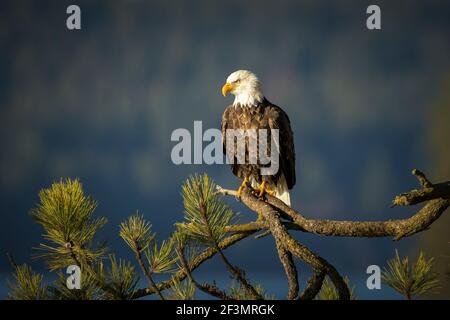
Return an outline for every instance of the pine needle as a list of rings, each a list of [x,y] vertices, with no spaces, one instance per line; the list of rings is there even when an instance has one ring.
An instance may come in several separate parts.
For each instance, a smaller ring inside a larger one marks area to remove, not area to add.
[[[43,300],[48,298],[47,287],[43,283],[43,277],[41,274],[35,273],[28,265],[24,264],[16,267],[14,275],[14,282],[9,282],[10,292],[7,297],[12,300]]]
[[[439,286],[438,274],[433,271],[434,263],[434,258],[427,260],[423,252],[420,252],[419,256],[416,262],[411,267],[410,265],[408,256],[401,259],[397,250],[394,258],[388,261],[388,267],[383,269],[382,276],[382,281],[401,294],[409,300],[429,293],[433,293]]]
[[[76,264],[81,266],[88,265],[94,261],[104,256],[106,249],[104,245],[94,246],[92,242],[97,231],[107,222],[106,218],[93,218],[92,216],[97,205],[94,200],[84,195],[84,193],[81,183],[77,180],[66,179],[53,184],[50,188],[41,190],[39,194],[40,202],[30,213],[33,219],[43,227],[45,231],[44,237],[49,243],[42,243],[38,249],[40,252],[34,257],[43,259],[46,261],[51,271],[64,268],[72,264]]]
[[[200,176],[198,175],[191,176],[182,187],[182,196],[185,209],[185,218],[186,222],[177,224],[178,230],[186,234],[191,240],[207,246],[213,246],[221,241],[227,235],[226,227],[232,223],[236,217],[234,213],[215,192],[215,183],[205,174]]]

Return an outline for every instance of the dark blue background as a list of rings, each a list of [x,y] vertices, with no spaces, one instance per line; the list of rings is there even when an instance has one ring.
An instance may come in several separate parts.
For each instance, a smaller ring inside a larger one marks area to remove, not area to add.
[[[446,1],[376,1],[382,11],[382,31],[370,31],[365,28],[367,1],[75,1],[82,9],[82,31],[68,31],[65,26],[67,1],[1,1],[0,6],[0,256],[0,271],[11,271],[4,252],[11,251],[17,261],[30,263],[39,271],[43,265],[30,259],[32,248],[40,245],[42,230],[28,217],[28,211],[38,202],[37,192],[61,177],[79,177],[87,192],[100,202],[96,215],[106,216],[109,222],[100,235],[120,257],[133,258],[118,234],[119,223],[138,210],[150,220],[161,239],[169,235],[175,222],[183,218],[180,186],[191,173],[207,172],[221,186],[237,187],[239,182],[225,165],[192,165],[176,166],[170,161],[171,133],[176,128],[193,129],[193,120],[202,120],[204,128],[219,127],[223,110],[233,100],[221,96],[220,89],[230,72],[244,68],[254,71],[260,78],[266,96],[289,114],[295,134],[297,157],[297,183],[291,197],[294,206],[310,217],[358,220],[400,218],[412,214],[416,208],[389,209],[392,196],[417,186],[409,171],[416,166],[438,181],[450,178],[449,156],[450,3]],[[389,239],[334,239],[299,233],[298,239],[319,253],[357,284],[360,297],[398,297],[384,290],[382,294],[370,292],[364,287],[365,268],[371,264],[384,265],[398,247],[403,255],[415,255],[421,248],[435,256],[444,271],[448,263],[448,220],[443,217],[429,232],[396,243]],[[272,279],[265,289],[279,293],[285,288],[283,271],[276,256],[272,239],[267,237],[260,240],[247,240],[227,251],[232,262],[247,270],[250,278]],[[213,260],[200,270],[223,280],[224,268]],[[232,199],[227,199],[234,208],[242,213],[244,221],[255,217]],[[445,284],[440,295],[449,298]],[[303,267],[300,277],[303,282],[306,278]]]

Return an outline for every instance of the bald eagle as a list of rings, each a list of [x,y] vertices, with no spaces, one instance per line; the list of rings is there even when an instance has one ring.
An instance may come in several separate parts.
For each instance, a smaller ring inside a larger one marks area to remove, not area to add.
[[[225,97],[229,92],[235,96],[234,103],[226,108],[222,117],[221,129],[224,152],[228,152],[225,138],[227,129],[250,130],[266,129],[269,134],[271,129],[278,129],[279,137],[279,145],[275,146],[278,150],[279,169],[274,175],[261,175],[261,162],[249,163],[248,142],[246,140],[245,163],[237,163],[237,147],[232,148],[234,154],[226,154],[230,158],[235,158],[231,163],[232,173],[243,180],[237,194],[239,198],[244,187],[249,186],[259,190],[260,197],[267,193],[274,195],[288,205],[291,206],[289,191],[296,183],[295,166],[295,155],[293,135],[288,115],[279,107],[268,101],[262,92],[259,80],[252,72],[245,70],[238,70],[229,75],[222,89],[222,93]]]

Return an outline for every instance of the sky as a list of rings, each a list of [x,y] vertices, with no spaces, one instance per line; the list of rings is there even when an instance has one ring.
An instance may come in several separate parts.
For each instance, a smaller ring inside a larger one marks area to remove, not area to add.
[[[220,89],[230,73],[239,69],[249,69],[259,76],[266,98],[284,109],[290,118],[295,137],[297,182],[291,194],[292,204],[307,216],[317,218],[368,220],[400,218],[413,214],[417,208],[389,208],[392,197],[418,186],[410,170],[418,167],[438,181],[448,180],[449,164],[436,165],[442,150],[448,150],[448,125],[435,119],[449,117],[449,103],[444,98],[450,84],[450,3],[446,1],[376,1],[381,8],[382,30],[368,30],[366,8],[372,2],[362,1],[170,1],[17,1],[5,0],[0,3],[0,166],[0,272],[10,272],[5,253],[10,251],[18,262],[30,263],[38,270],[43,270],[42,263],[30,259],[33,249],[42,241],[42,229],[31,220],[28,213],[37,203],[39,190],[64,177],[79,178],[88,194],[99,202],[96,215],[108,217],[108,222],[99,235],[119,257],[133,258],[118,234],[119,223],[138,210],[151,222],[161,240],[174,230],[174,223],[183,219],[181,185],[191,174],[207,172],[221,187],[237,188],[240,182],[226,165],[174,165],[169,157],[175,144],[169,138],[178,127],[193,130],[194,121],[201,120],[204,128],[219,128],[222,112],[233,100],[222,97]],[[398,248],[403,255],[415,255],[428,244],[421,235],[395,242],[390,239],[336,239],[300,234],[297,238],[327,259],[342,273],[360,279],[370,264],[384,265]],[[272,238],[246,240],[227,252],[232,261],[252,274],[279,275],[278,281],[284,281]],[[81,30],[73,31],[66,29],[66,8],[71,3],[81,7]],[[234,199],[226,199],[231,207],[242,214],[243,222],[256,217]],[[224,269],[213,260],[206,269],[219,276]],[[444,233],[436,246],[448,249],[449,235]],[[445,228],[448,221],[435,223]]]

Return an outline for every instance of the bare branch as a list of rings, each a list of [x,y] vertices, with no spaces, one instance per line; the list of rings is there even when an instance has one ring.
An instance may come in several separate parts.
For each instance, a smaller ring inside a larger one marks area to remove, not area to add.
[[[189,279],[197,288],[203,292],[219,299],[226,300],[232,300],[224,291],[219,289],[217,286],[206,283],[202,284],[198,283],[193,277],[190,269],[185,257],[183,248],[177,246],[176,250],[182,269]]]
[[[258,300],[263,300],[263,298],[247,279],[244,272],[239,268],[231,264],[226,257],[222,251],[218,246],[217,250],[228,270],[241,284],[242,286],[247,292],[249,294],[254,298]]]
[[[315,298],[316,296],[320,291],[322,287],[325,276],[324,272],[319,270],[315,270],[314,269],[313,274],[309,280],[305,289],[299,298],[299,300],[311,300]]]
[[[420,183],[423,188],[425,188],[432,187],[432,183],[428,180],[424,173],[417,169],[413,169],[412,172],[412,174],[416,176]]]
[[[276,241],[279,241],[280,245],[281,245],[299,259],[310,265],[314,269],[324,271],[330,278],[338,291],[340,299],[347,300],[350,298],[350,292],[345,282],[334,267],[325,260],[310,250],[306,247],[302,245],[289,234],[285,226],[280,220],[277,209],[266,202],[259,199],[246,189],[245,188],[241,195],[241,201],[254,212],[260,213],[268,224],[272,234]]]
[[[393,201],[398,205],[408,205],[428,201],[428,203],[414,215],[409,218],[405,219],[382,221],[349,221],[318,219],[311,219],[307,218],[297,211],[288,206],[283,202],[275,197],[266,194],[265,201],[291,218],[296,226],[290,225],[290,229],[296,229],[306,232],[329,236],[350,237],[383,237],[392,236],[395,240],[399,240],[404,237],[409,236],[422,231],[428,229],[431,224],[438,219],[441,215],[450,205],[450,182],[435,184],[430,187],[420,190],[413,190],[398,196]],[[424,174],[417,170],[414,170],[415,175],[421,178],[423,184],[428,185],[429,181],[426,179]],[[232,190],[227,190],[219,187],[218,192],[222,194],[234,195]],[[264,202],[254,195],[249,201],[256,202]]]
[[[12,255],[8,252],[6,254],[8,260],[10,264],[13,269],[17,269],[18,266],[15,260]]]
[[[432,184],[427,178],[424,173],[416,169],[411,172],[418,180],[423,189],[417,190],[412,190],[395,197],[393,201],[393,206],[402,206],[418,204],[418,203],[435,199],[450,199],[450,182],[444,182],[436,184]]]
[[[297,297],[299,289],[298,279],[298,275],[296,267],[293,260],[292,255],[289,251],[285,249],[278,239],[276,239],[276,245],[279,257],[282,264],[285,270],[286,275],[288,280],[288,288],[289,286],[288,292],[287,299],[293,300]]]

